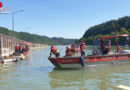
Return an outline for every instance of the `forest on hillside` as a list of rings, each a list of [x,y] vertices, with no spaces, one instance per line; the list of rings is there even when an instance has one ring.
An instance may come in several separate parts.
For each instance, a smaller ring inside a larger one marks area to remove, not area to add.
[[[101,24],[93,26],[94,27],[91,27],[87,30],[86,31],[83,36],[83,37],[79,39],[82,40],[87,44],[91,45],[92,44],[94,39],[100,37],[109,36],[122,34],[126,34],[130,35],[130,16],[126,16],[121,18],[120,18],[117,20],[111,20]],[[112,44],[116,44],[118,42],[123,45],[125,42],[125,38],[121,37],[122,38],[112,38]]]
[[[54,45],[52,44],[59,45],[65,45],[70,44],[74,42],[74,39],[67,39],[59,37],[59,38],[56,37],[50,38],[46,36],[36,35],[38,34],[32,34],[25,32],[16,32],[6,29],[8,28],[0,27],[0,33],[8,36],[14,36],[19,39],[29,42],[36,43],[45,44]]]

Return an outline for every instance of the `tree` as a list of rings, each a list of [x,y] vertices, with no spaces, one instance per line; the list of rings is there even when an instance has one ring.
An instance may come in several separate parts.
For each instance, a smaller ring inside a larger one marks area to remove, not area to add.
[[[117,20],[111,20],[98,25],[96,25],[92,27],[91,27],[87,30],[86,31],[81,39],[87,40],[86,41],[85,40],[86,44],[93,44],[91,43],[94,38],[100,37],[108,35],[109,36],[113,35],[126,34],[130,34],[130,16],[126,16],[121,18],[120,18]],[[116,39],[112,38],[112,44],[117,44],[115,43],[120,42],[120,44],[123,44],[125,42],[125,38],[121,37],[123,38],[118,39],[120,38],[114,38]]]
[[[120,31],[121,34],[128,34],[128,32],[125,28],[121,28]]]

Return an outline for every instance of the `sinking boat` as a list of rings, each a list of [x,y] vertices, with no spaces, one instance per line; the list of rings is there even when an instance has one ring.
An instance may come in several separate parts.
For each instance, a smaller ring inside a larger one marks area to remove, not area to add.
[[[130,50],[128,50],[129,38],[127,34],[121,34],[123,35],[118,35],[103,37],[98,38],[94,40],[94,45],[93,49],[92,54],[90,55],[80,57],[82,56],[70,56],[56,57],[58,58],[54,57],[48,57],[48,58],[53,65],[57,67],[64,68],[78,68],[87,67],[101,65],[111,64],[120,63],[124,63],[122,62],[126,63],[130,62]],[[116,38],[117,37],[126,37],[125,48],[125,49],[120,52],[114,52],[116,51],[106,53],[104,54],[101,52],[100,43],[101,40],[107,40],[112,38]],[[96,52],[96,54],[93,53],[94,52]]]

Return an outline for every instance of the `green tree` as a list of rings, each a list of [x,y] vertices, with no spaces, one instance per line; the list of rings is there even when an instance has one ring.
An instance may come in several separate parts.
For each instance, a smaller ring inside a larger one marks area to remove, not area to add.
[[[121,28],[120,31],[121,34],[128,34],[128,32],[125,28]]]

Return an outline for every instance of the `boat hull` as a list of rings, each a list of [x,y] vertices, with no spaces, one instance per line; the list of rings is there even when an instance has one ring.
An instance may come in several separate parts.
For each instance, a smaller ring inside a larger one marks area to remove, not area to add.
[[[28,55],[32,53],[32,51],[27,51],[29,52],[25,52],[22,54],[27,55]]]
[[[79,56],[75,57],[64,57],[54,58],[50,57],[48,58],[52,64],[56,66],[56,67],[67,68],[77,68],[88,67],[102,65],[110,64],[114,64],[118,63],[117,64],[130,62],[130,54],[120,54],[116,55],[109,55],[95,56],[88,56],[82,57],[83,59],[82,61],[80,56],[78,57]]]

